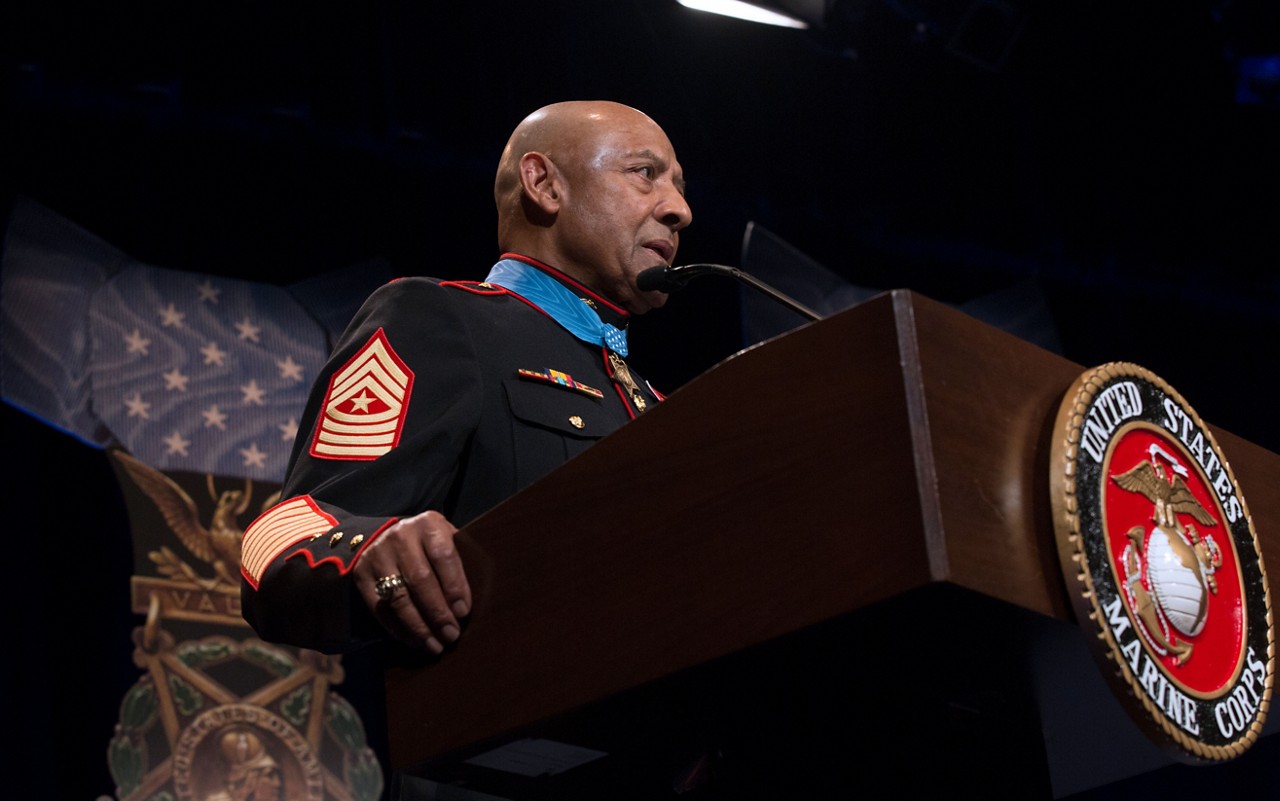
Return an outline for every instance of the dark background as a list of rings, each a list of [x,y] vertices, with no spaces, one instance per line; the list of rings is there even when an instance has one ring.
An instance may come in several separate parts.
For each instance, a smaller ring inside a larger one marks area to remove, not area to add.
[[[1280,99],[1280,4],[1262,0],[1087,2],[876,0],[829,3],[826,22],[807,32],[768,28],[688,11],[671,0],[487,0],[464,3],[122,2],[94,5],[20,0],[0,11],[5,83],[0,122],[3,208],[25,195],[149,265],[284,284],[370,259],[386,259],[395,273],[478,279],[495,259],[492,172],[509,131],[526,113],[561,99],[614,99],[646,110],[668,131],[684,166],[695,220],[684,236],[679,262],[738,262],[744,226],[754,221],[853,283],[879,289],[905,287],[954,304],[1030,279],[1039,285],[1053,313],[1065,357],[1086,366],[1113,360],[1136,361],[1174,385],[1206,420],[1277,451],[1280,432],[1270,393],[1280,302]],[[13,684],[38,706],[33,771],[49,777],[51,797],[84,799],[112,791],[104,755],[119,698],[133,681],[127,584],[132,565],[122,506],[104,456],[5,406],[5,451],[22,469],[6,483],[17,597],[8,605],[29,658]],[[736,289],[707,278],[635,324],[636,365],[659,389],[674,390],[738,348]]]

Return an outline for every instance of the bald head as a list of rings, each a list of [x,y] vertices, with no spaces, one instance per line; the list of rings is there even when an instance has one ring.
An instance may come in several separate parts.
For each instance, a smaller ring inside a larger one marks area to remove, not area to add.
[[[530,114],[515,128],[502,154],[495,179],[494,194],[499,217],[500,247],[507,249],[502,242],[503,218],[515,216],[520,209],[520,201],[523,191],[521,180],[521,160],[527,153],[542,153],[562,169],[573,168],[589,157],[593,142],[623,127],[648,126],[660,131],[656,123],[644,113],[625,105],[609,101],[566,101],[546,106]]]
[[[515,128],[501,156],[494,183],[499,248],[542,260],[618,303],[639,312],[660,304],[666,297],[657,292],[642,300],[635,287],[632,273],[641,268],[672,262],[678,241],[676,234],[692,217],[683,195],[683,175],[667,136],[652,118],[630,106],[608,101],[570,101],[548,105],[530,114]]]

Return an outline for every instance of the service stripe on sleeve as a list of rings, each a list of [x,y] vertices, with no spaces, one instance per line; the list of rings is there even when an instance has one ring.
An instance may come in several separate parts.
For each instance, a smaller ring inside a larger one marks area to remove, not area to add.
[[[309,496],[301,496],[277,505],[258,517],[245,532],[242,543],[241,571],[255,588],[267,566],[285,550],[298,542],[325,533],[337,525],[337,520],[318,508]]]
[[[379,328],[360,350],[332,376],[322,407],[322,415],[312,440],[310,454],[317,458],[344,460],[372,460],[392,450],[398,443],[407,413],[414,375],[391,346],[383,329]]]

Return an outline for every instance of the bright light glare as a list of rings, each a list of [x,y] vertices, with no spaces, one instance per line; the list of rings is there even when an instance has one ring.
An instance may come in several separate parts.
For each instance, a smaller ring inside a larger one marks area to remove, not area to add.
[[[740,0],[678,0],[679,4],[688,8],[750,21],[793,28],[805,29],[809,26],[805,21]]]

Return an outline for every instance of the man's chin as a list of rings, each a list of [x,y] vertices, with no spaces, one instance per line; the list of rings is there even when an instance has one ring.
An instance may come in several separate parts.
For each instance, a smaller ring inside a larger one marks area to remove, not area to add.
[[[668,293],[656,290],[645,292],[636,290],[626,307],[634,315],[640,315],[664,305],[668,299]]]

